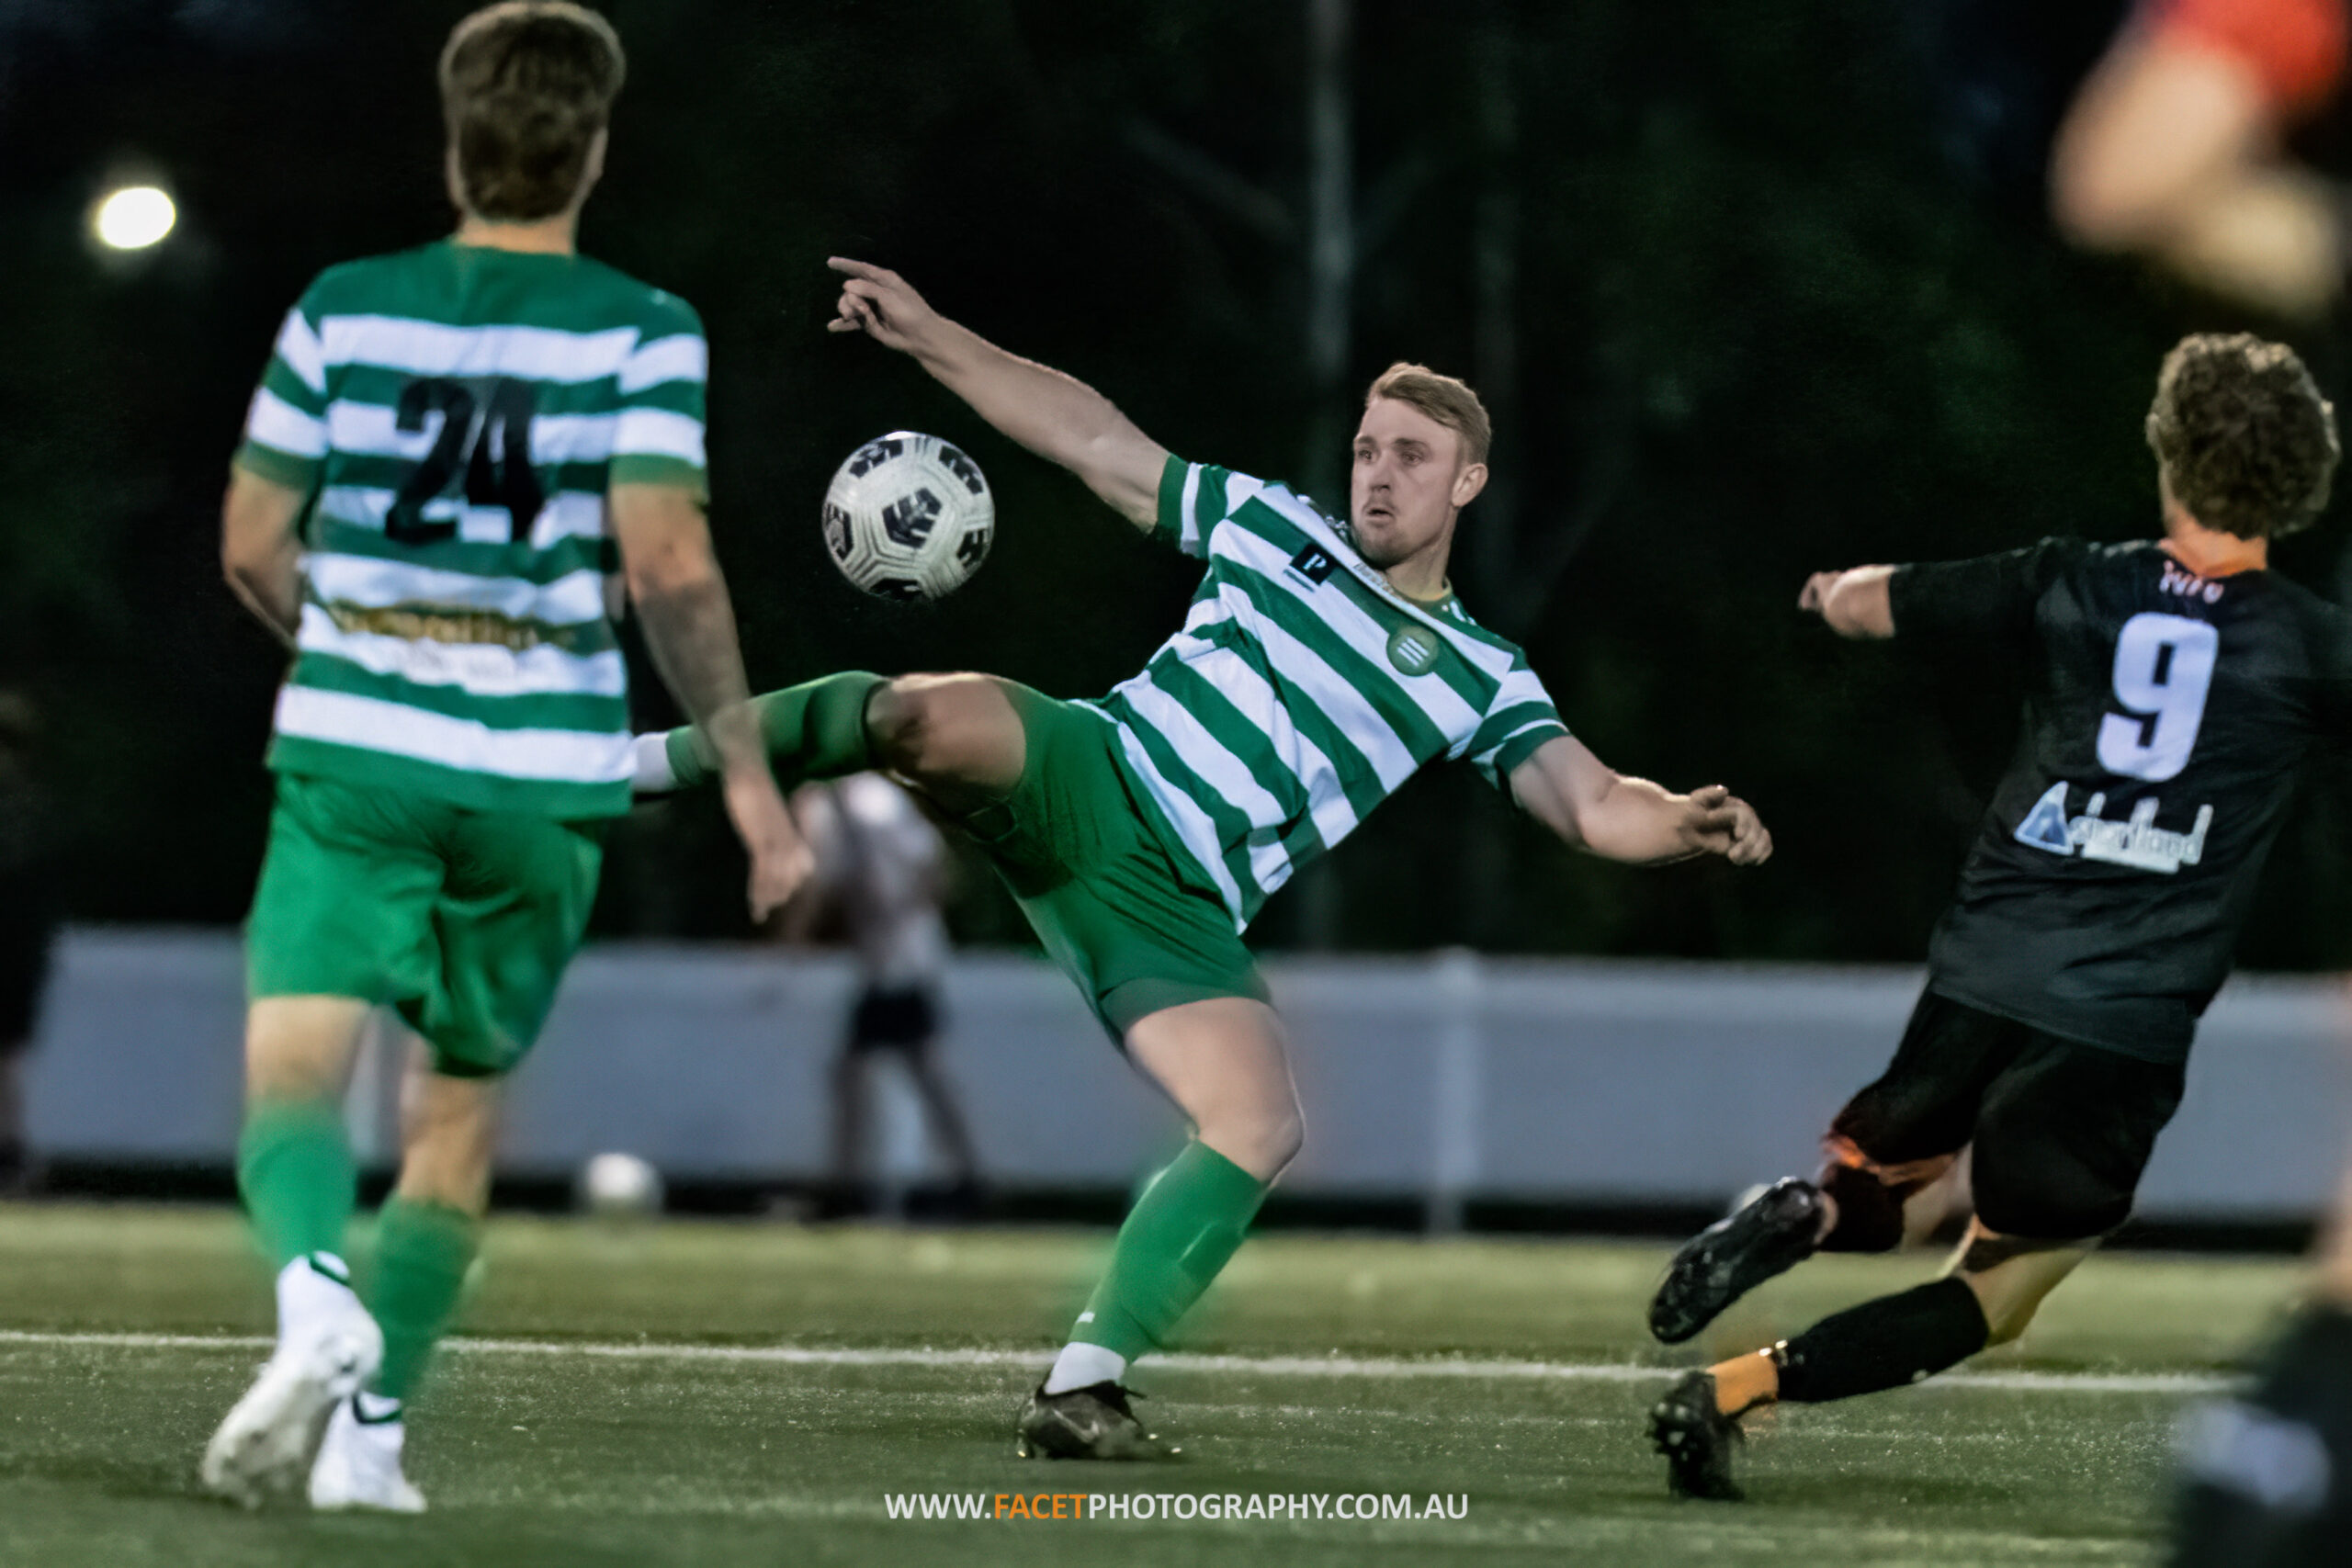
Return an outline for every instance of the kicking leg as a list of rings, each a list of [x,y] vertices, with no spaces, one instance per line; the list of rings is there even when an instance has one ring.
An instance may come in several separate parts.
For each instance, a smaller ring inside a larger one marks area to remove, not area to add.
[[[953,816],[1003,797],[1019,783],[1025,760],[1025,733],[1017,711],[995,678],[978,674],[914,675],[890,679],[852,671],[753,698],[775,773],[785,787],[878,768],[901,775],[935,798]],[[689,727],[639,739],[638,788],[644,793],[696,785],[716,776],[717,757],[698,730]]]
[[[1302,1146],[1303,1126],[1279,1020],[1265,1003],[1221,997],[1165,1009],[1138,1021],[1127,1035],[1130,1057],[1192,1119],[1196,1135],[1147,1187],[1119,1231],[1108,1269],[1021,1424],[1023,1451],[1057,1457],[1141,1457],[1150,1441],[1126,1408],[1119,1381],[1136,1357],[1161,1345],[1237,1250],[1268,1189]]]
[[[1670,1462],[1669,1485],[1678,1495],[1730,1500],[1741,1495],[1731,1478],[1729,1458],[1738,1436],[1738,1418],[1750,1410],[1777,1402],[1822,1403],[1907,1386],[2021,1334],[2043,1298],[2088,1255],[2091,1242],[2043,1241],[1996,1235],[1976,1222],[1956,1253],[1951,1272],[1932,1283],[1867,1302],[1823,1320],[1792,1339],[1685,1376],[1653,1413],[1653,1438]]]
[[[398,1184],[379,1213],[370,1302],[384,1334],[383,1363],[369,1387],[336,1408],[311,1475],[310,1496],[314,1508],[422,1512],[425,1501],[401,1472],[405,1408],[455,1311],[478,1247],[481,1218],[487,1209],[502,1078],[452,1077],[433,1071],[420,1049],[413,1059],[403,1096],[403,1154]]]
[[[262,1248],[277,1271],[277,1345],[269,1363],[214,1435],[201,1463],[207,1487],[252,1507],[297,1481],[322,1417],[375,1371],[382,1353],[382,1336],[352,1291],[343,1236],[356,1201],[356,1177],[340,1104],[369,1006],[357,998],[323,996],[257,998],[249,1008],[246,1042],[247,1111],[238,1147],[238,1184]]]

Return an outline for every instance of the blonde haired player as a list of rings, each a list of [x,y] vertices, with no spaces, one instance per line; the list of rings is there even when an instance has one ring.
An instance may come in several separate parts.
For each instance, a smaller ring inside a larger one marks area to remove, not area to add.
[[[1192,1121],[1194,1138],[1148,1185],[1125,1221],[1102,1282],[1018,1421],[1024,1453],[1113,1459],[1159,1451],[1132,1414],[1122,1381],[1134,1359],[1162,1344],[1238,1247],[1267,1190],[1298,1152],[1305,1134],[1281,1023],[1240,932],[1296,869],[1338,841],[1419,768],[1442,759],[1470,763],[1567,843],[1620,862],[1656,863],[1711,852],[1752,865],[1770,846],[1753,810],[1718,786],[1682,795],[1611,772],[1568,733],[1519,649],[1473,621],[1446,578],[1457,521],[1487,479],[1488,420],[1468,386],[1419,366],[1396,365],[1373,383],[1353,440],[1348,516],[1336,519],[1283,486],[1173,457],[1083,383],[998,348],[934,312],[901,277],[865,263],[835,260],[845,279],[833,326],[905,353],[1006,435],[1073,472],[1131,524],[1204,562],[1206,574],[1184,625],[1138,675],[1097,702],[1064,702],[989,675],[836,676],[757,699],[775,766],[789,783],[883,767],[920,788],[989,855],[1042,940],[1130,1061]],[[645,782],[658,787],[707,775],[707,752],[689,729],[648,750]]]

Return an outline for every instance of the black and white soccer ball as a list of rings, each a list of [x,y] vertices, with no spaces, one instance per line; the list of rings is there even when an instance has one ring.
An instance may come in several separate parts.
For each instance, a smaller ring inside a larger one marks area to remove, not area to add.
[[[911,602],[935,601],[960,587],[978,568],[988,554],[994,529],[992,496],[978,465],[957,447],[936,436],[900,431],[863,445],[835,471],[823,507],[824,541],[831,558],[854,586],[877,597]]]

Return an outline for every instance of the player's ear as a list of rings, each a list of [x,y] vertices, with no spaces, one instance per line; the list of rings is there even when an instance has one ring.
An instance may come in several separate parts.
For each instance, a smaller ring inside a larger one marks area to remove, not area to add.
[[[1452,491],[1452,504],[1457,509],[1468,505],[1486,488],[1489,471],[1487,465],[1482,462],[1468,464],[1456,475]]]
[[[445,153],[445,183],[447,195],[454,208],[463,216],[469,212],[457,147],[453,141],[447,148]]]
[[[598,130],[591,141],[585,160],[580,186],[573,201],[575,209],[582,203],[599,181],[604,171],[609,135],[608,128]]]

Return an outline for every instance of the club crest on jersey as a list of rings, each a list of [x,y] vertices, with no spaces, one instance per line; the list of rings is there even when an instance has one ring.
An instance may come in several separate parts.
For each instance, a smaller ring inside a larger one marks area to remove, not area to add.
[[[1427,674],[1436,667],[1441,652],[1441,642],[1436,633],[1416,623],[1409,622],[1398,626],[1389,637],[1385,649],[1388,661],[1400,672],[1412,677]]]
[[[1310,543],[1301,549],[1288,563],[1288,568],[1311,584],[1318,586],[1324,583],[1337,568],[1337,558],[1323,547]]]
[[[2143,798],[2127,819],[2105,819],[2101,815],[2107,798],[2102,792],[2090,795],[2084,815],[2069,818],[2066,811],[2067,784],[2056,783],[2036,801],[2012,835],[2018,841],[2058,855],[2072,856],[2168,874],[2176,874],[2182,866],[2199,864],[2213,813],[2211,805],[2199,806],[2192,830],[2185,833],[2160,829],[2154,822],[2160,806],[2156,797]]]

